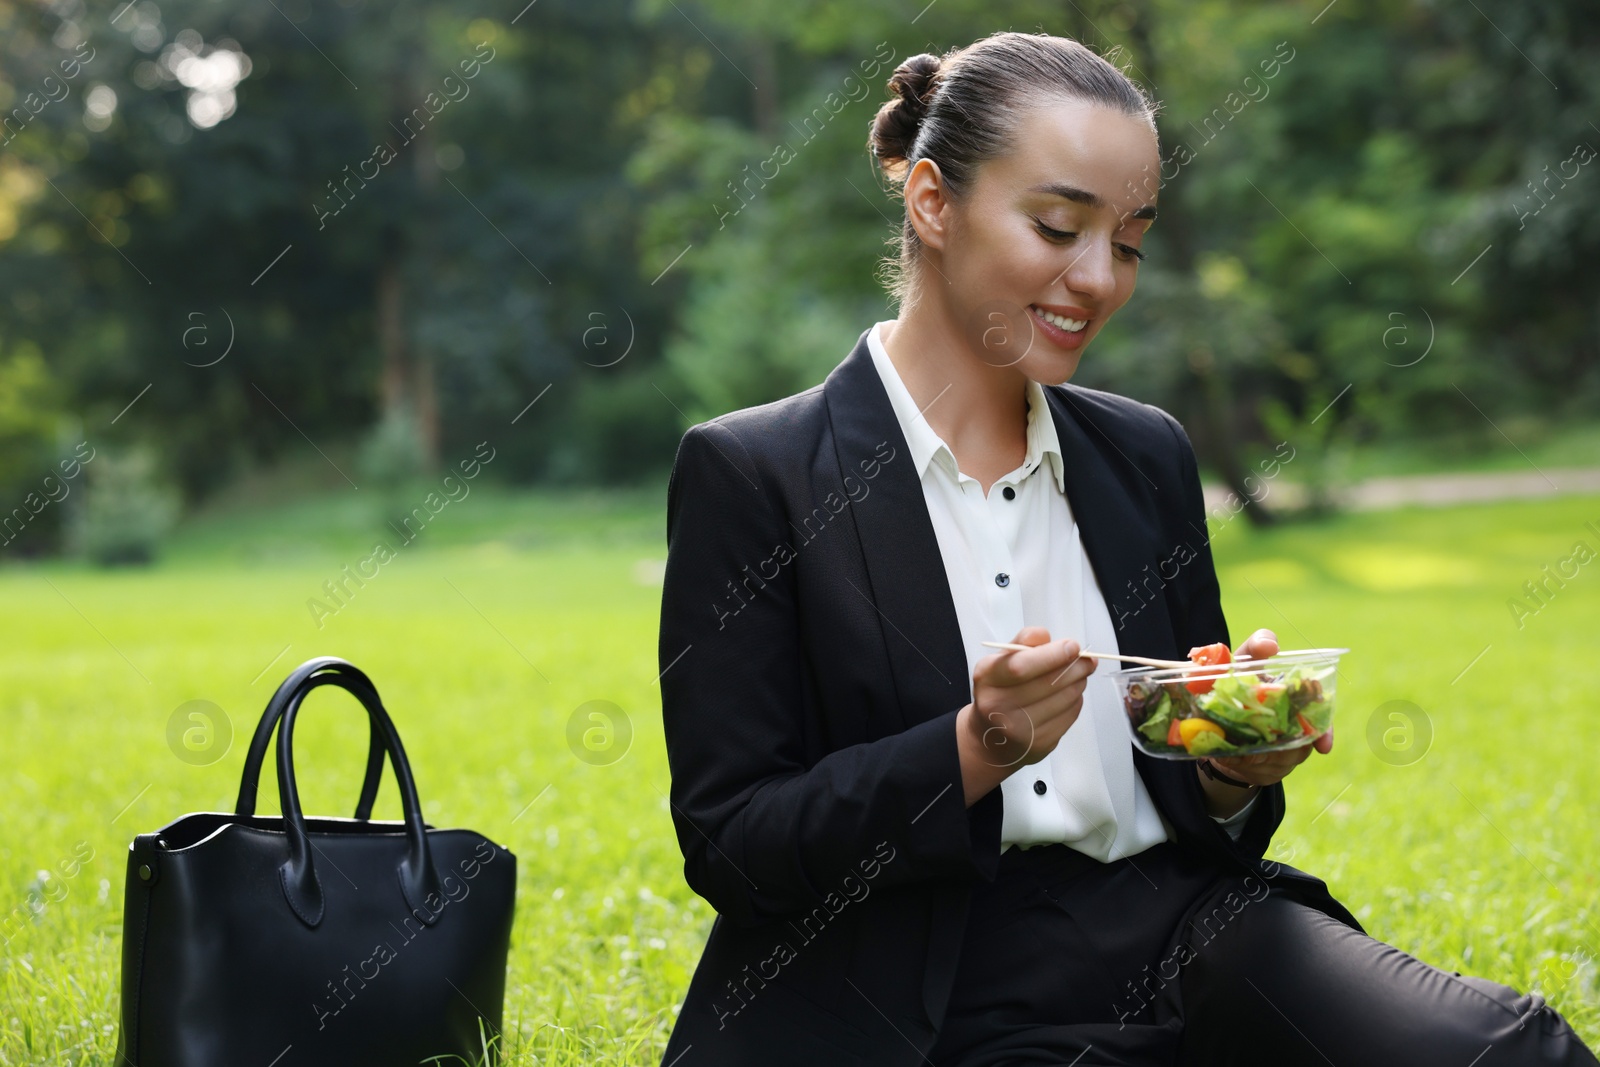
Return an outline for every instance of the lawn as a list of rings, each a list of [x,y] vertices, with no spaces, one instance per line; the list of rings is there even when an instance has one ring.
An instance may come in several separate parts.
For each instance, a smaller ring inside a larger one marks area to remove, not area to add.
[[[655,639],[664,538],[660,495],[515,496],[485,485],[449,508],[319,627],[306,601],[372,548],[371,518],[335,493],[311,503],[207,515],[186,529],[153,570],[103,573],[64,564],[1,567],[0,746],[7,760],[0,797],[0,1063],[109,1064],[114,1050],[124,851],[129,839],[186,811],[231,807],[246,738],[274,685],[294,665],[318,653],[345,656],[374,676],[409,748],[429,821],[481,830],[520,856],[520,888],[505,1013],[514,1063],[550,1065],[655,1064],[713,916],[686,888],[664,796],[668,783],[659,722]],[[1590,1042],[1600,1041],[1600,890],[1599,777],[1588,773],[1596,633],[1600,631],[1600,561],[1590,563],[1518,622],[1507,603],[1582,540],[1600,550],[1600,497],[1366,514],[1260,532],[1235,519],[1214,531],[1233,640],[1259,625],[1276,628],[1285,646],[1340,645],[1353,649],[1341,673],[1336,747],[1289,779],[1290,807],[1272,855],[1324,876],[1374,934],[1441,966],[1544,992]],[[346,815],[354,803],[366,735],[353,700],[325,691],[312,698],[297,747],[306,810]],[[566,741],[568,717],[587,700],[609,700],[625,711],[634,733],[627,752],[605,766],[577,759]],[[232,723],[232,748],[208,766],[183,762],[167,745],[168,717],[189,700],[212,700]],[[392,778],[387,777],[378,815],[398,817]],[[263,778],[264,809],[277,810],[271,773]],[[1431,730],[1408,733],[1400,709]],[[40,893],[37,871],[57,872]]]

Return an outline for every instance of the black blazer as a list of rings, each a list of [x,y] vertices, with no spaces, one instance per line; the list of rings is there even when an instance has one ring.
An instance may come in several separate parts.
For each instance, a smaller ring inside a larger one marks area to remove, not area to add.
[[[668,541],[659,644],[661,691],[673,815],[688,882],[718,913],[662,1061],[664,1065],[918,1064],[938,1034],[952,982],[973,880],[994,878],[1000,852],[1001,790],[965,808],[953,723],[972,693],[961,634],[919,478],[864,335],[821,385],[772,403],[733,412],[689,428],[680,442],[668,487]],[[1122,652],[1180,659],[1191,646],[1229,640],[1210,551],[1194,452],[1179,422],[1157,408],[1105,392],[1069,385],[1045,387],[1065,462],[1065,485],[1089,559],[1110,606]],[[1308,902],[1360,928],[1318,879],[1262,857],[1285,811],[1282,785],[1265,788],[1237,844],[1207,815],[1193,766],[1135,753],[1135,766],[1180,843],[1231,870],[1266,872]]]

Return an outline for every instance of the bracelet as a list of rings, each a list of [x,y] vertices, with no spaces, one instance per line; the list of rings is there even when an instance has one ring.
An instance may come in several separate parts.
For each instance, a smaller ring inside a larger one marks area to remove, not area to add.
[[[1219,781],[1234,787],[1245,788],[1253,788],[1252,783],[1241,781],[1216,770],[1211,764],[1210,759],[1199,761],[1200,771],[1207,777],[1215,781]]]

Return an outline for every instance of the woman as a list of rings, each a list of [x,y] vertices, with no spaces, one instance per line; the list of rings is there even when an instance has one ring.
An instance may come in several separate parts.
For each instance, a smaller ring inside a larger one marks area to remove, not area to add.
[[[1197,763],[1152,760],[1131,748],[1109,680],[1081,650],[1179,658],[1194,646],[1227,640],[1194,455],[1181,426],[1163,411],[1111,394],[1066,385],[1089,341],[1133,292],[1144,235],[1155,218],[1159,152],[1151,102],[1117,70],[1073,40],[1004,32],[942,57],[920,55],[899,66],[871,130],[871,148],[905,195],[896,320],[873,325],[819,387],[693,426],[682,439],[667,493],[669,541],[659,653],[672,808],[689,884],[719,912],[663,1059],[663,1064],[1300,1064],[1596,1064],[1595,1058],[1539,996],[1438,970],[1368,936],[1318,878],[1262,858],[1285,809],[1282,780],[1312,749]],[[1258,629],[1239,652],[1273,655],[1275,635]],[[996,652],[993,639],[1031,647]]]

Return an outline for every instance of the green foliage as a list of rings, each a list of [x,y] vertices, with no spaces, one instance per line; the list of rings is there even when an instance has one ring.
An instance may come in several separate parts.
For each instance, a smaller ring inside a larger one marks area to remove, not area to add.
[[[358,463],[363,483],[369,483],[379,489],[396,489],[410,487],[426,470],[426,457],[417,420],[410,406],[401,403],[382,417],[362,445],[358,457]]]
[[[74,411],[103,426],[148,385],[152,388],[118,426],[153,445],[192,496],[215,492],[250,466],[316,442],[354,438],[379,418],[378,383],[392,361],[410,384],[431,374],[438,399],[440,458],[472,450],[486,422],[504,427],[545,386],[561,382],[581,363],[587,312],[628,310],[639,327],[635,362],[657,362],[671,295],[634,270],[639,197],[621,173],[647,114],[634,99],[654,73],[648,57],[704,40],[686,23],[645,33],[632,28],[624,0],[547,0],[518,19],[458,0],[301,6],[293,11],[183,0],[95,10],[71,0],[50,7],[0,0],[0,100],[9,110],[82,47],[92,54],[64,100],[49,105],[0,151],[0,353],[27,341],[43,349]],[[235,111],[210,128],[197,128],[186,113],[191,93],[171,72],[179,42],[247,53],[251,69],[235,88]],[[527,480],[543,472],[554,444],[571,436],[573,403],[556,403],[518,424],[502,474]],[[400,283],[396,340],[380,333],[379,287],[392,267]],[[114,91],[117,105],[102,129],[84,125],[84,105],[91,84]],[[379,144],[395,155],[380,166]]]
[[[658,487],[663,485],[685,425],[671,398],[677,394],[670,372],[659,374],[649,371],[624,371],[619,367],[603,369],[586,377],[578,393],[573,444],[556,452],[551,463],[564,466],[570,480],[597,480],[610,485],[630,484]],[[559,478],[562,467],[558,466],[552,473]]]
[[[1333,491],[1337,482],[1341,453],[1337,420],[1324,417],[1338,398],[1315,386],[1307,395],[1307,414],[1297,414],[1286,404],[1276,398],[1270,398],[1263,403],[1260,413],[1264,424],[1271,436],[1282,442],[1294,442],[1291,462],[1295,464],[1294,473],[1306,496],[1300,512],[1307,517],[1326,515],[1334,510]]]
[[[0,104],[10,110],[76,62],[66,90],[0,148],[0,355],[43,352],[61,409],[102,427],[149,387],[117,429],[150,445],[192,498],[219,490],[252,466],[317,442],[356,440],[380,418],[380,380],[436,401],[438,460],[469,451],[494,426],[504,441],[503,477],[570,481],[614,478],[603,448],[575,448],[586,413],[610,410],[583,339],[597,313],[635,326],[628,370],[675,383],[652,420],[699,418],[816,383],[888,304],[874,272],[898,232],[902,206],[879,187],[864,142],[894,62],[1010,28],[1076,35],[1157,95],[1164,157],[1185,146],[1191,159],[1167,170],[1139,292],[1085,358],[1079,380],[1166,406],[1192,425],[1209,460],[1267,433],[1259,412],[1274,403],[1306,421],[1314,398],[1348,392],[1327,417],[1356,443],[1447,435],[1476,420],[1539,412],[1577,420],[1600,404],[1600,331],[1586,265],[1600,259],[1600,173],[1577,149],[1600,146],[1600,27],[1578,0],[1530,6],[1502,0],[1457,7],[1404,0],[1346,0],[1309,16],[1300,4],[1161,0],[942,0],[912,13],[895,1],[554,0],[492,16],[465,0],[340,3],[299,8],[149,0],[126,10],[0,0]],[[203,129],[189,116],[196,94],[173,74],[179,47],[247,56],[231,115]],[[550,387],[549,401],[509,428],[531,399]],[[667,463],[669,433],[645,444]]]
[[[59,544],[62,510],[55,503],[71,494],[71,479],[62,480],[62,470],[57,468],[58,452],[71,449],[64,440],[72,421],[62,407],[62,388],[53,379],[40,351],[31,343],[21,342],[10,353],[0,354],[0,541],[11,556],[53,551]]]
[[[155,458],[149,450],[137,447],[117,452],[103,450],[84,468],[86,481],[83,497],[72,511],[67,530],[69,550],[101,566],[152,564],[177,518],[180,505],[177,491],[161,479]]]
[[[680,320],[684,334],[668,345],[666,358],[694,399],[688,414],[697,421],[742,407],[775,399],[817,385],[842,358],[865,325],[854,311],[802,284],[774,287],[762,268],[763,248],[754,241],[725,241],[707,252]]]
[[[401,524],[412,506],[410,491],[416,487],[427,470],[427,457],[418,422],[410,405],[401,402],[384,414],[362,443],[357,454],[358,475],[361,485],[376,501],[379,512],[377,525]]]

